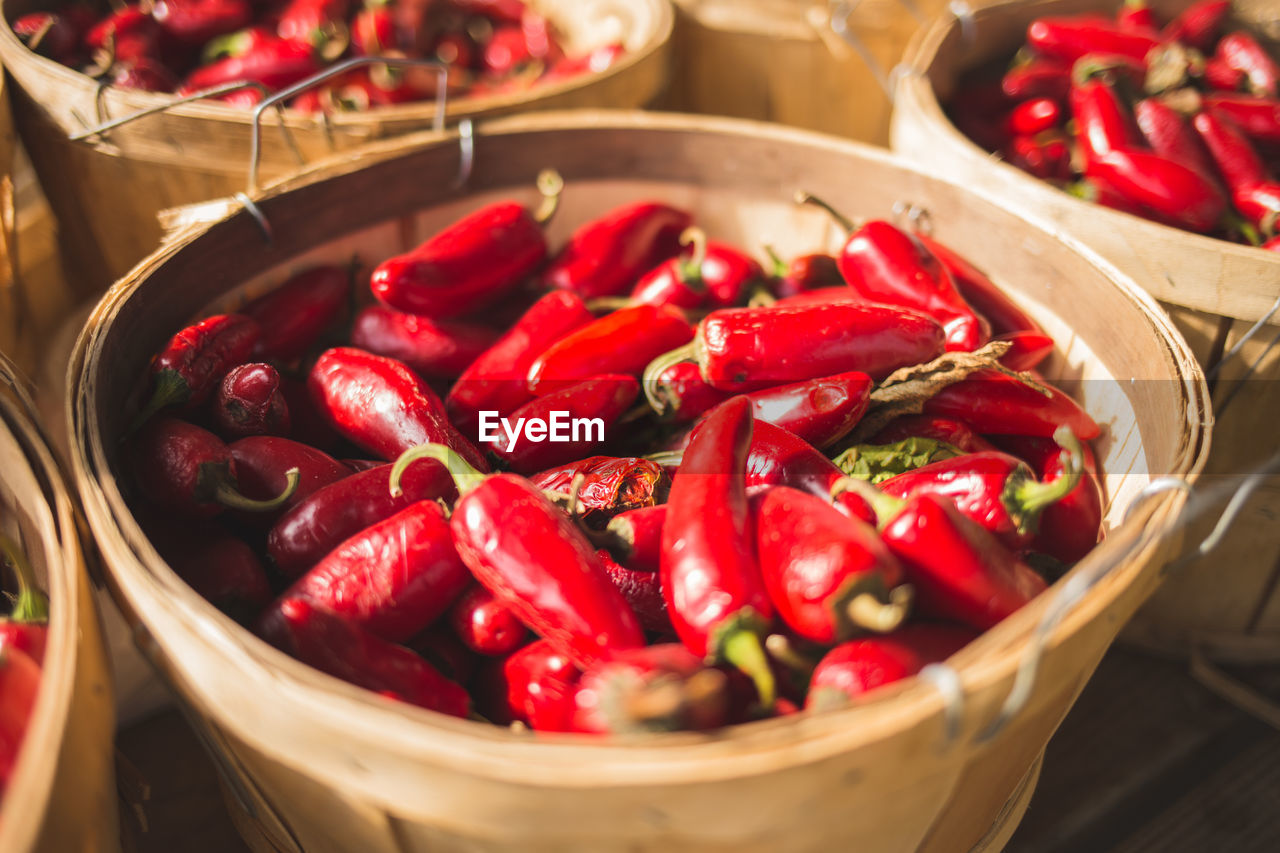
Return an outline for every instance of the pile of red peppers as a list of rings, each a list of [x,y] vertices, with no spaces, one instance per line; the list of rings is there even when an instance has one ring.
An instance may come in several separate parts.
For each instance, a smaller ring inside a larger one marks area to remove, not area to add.
[[[306,268],[270,292],[178,331],[152,360],[119,461],[136,515],[164,559],[203,596],[288,655],[391,700],[532,730],[604,733],[700,729],[858,702],[865,693],[943,659],[1030,601],[1098,542],[1103,497],[1089,444],[1101,429],[1079,405],[1035,373],[1054,341],[980,270],[941,243],[883,220],[851,222],[841,250],[761,263],[742,247],[708,238],[689,212],[659,201],[630,201],[582,224],[554,251],[543,233],[565,187],[556,173],[541,174],[537,205],[501,200],[476,209],[413,249],[374,266]],[[549,441],[556,412],[601,428]],[[915,388],[911,410],[902,409],[903,388]]]
[[[15,34],[33,51],[116,87],[184,95],[244,81],[257,85],[218,96],[219,100],[244,108],[258,104],[266,94],[288,87],[345,58],[369,56],[434,59],[447,66],[449,97],[510,94],[608,68],[625,52],[621,43],[607,44],[581,55],[568,56],[551,22],[520,0],[229,0],[159,0],[137,3],[71,1],[54,10],[28,13],[11,22]],[[318,88],[297,95],[287,106],[305,113],[348,111],[437,98],[437,75],[428,69],[407,69],[375,64],[356,68]]]
[[[7,615],[0,616],[0,798],[4,794],[14,770],[39,690],[48,632],[49,602],[44,593],[37,587],[31,566],[19,544],[0,531],[0,587],[9,606]]]
[[[1084,199],[1170,226],[1278,251],[1277,221],[1280,216],[1280,61],[1257,37],[1231,19],[1231,0],[1197,0],[1171,21],[1159,21],[1145,0],[1126,0],[1113,17],[1095,13],[1037,19],[1028,26],[1025,44],[1005,70],[980,69],[966,76],[946,108],[954,123],[974,141],[1016,167]]]

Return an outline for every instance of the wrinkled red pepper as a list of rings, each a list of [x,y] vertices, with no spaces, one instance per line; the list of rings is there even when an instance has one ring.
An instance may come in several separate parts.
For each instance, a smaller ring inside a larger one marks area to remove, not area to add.
[[[611,553],[605,549],[598,549],[597,554],[610,578],[634,612],[645,631],[666,635],[674,635],[674,629],[667,611],[667,605],[662,592],[660,573],[656,571],[645,571],[626,567],[615,561]]]
[[[233,439],[253,435],[286,435],[292,430],[288,406],[281,389],[281,379],[277,370],[268,364],[252,363],[234,368],[225,375],[219,385],[212,407],[212,420],[222,436]]]
[[[597,526],[604,520],[621,513],[625,514],[637,509],[651,507],[659,501],[665,501],[670,482],[662,467],[653,461],[632,457],[591,456],[574,462],[545,470],[530,476],[531,482],[540,489],[567,495],[571,492],[574,479],[580,475],[584,478],[577,494],[578,509],[588,526]]]
[[[181,405],[186,413],[194,411],[210,397],[225,374],[232,368],[249,360],[260,334],[260,329],[254,321],[241,315],[230,314],[212,316],[182,330],[171,339],[152,362],[149,370],[152,383],[151,397],[133,424],[140,424],[157,411],[173,405]]]

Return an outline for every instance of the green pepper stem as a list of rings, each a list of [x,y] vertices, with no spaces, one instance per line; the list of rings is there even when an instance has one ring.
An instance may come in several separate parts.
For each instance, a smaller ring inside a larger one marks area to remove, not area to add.
[[[759,637],[755,632],[745,628],[737,628],[724,637],[721,654],[724,659],[751,678],[756,687],[761,705],[765,708],[771,708],[775,702],[776,686],[774,677]]]
[[[155,388],[148,402],[130,424],[123,435],[122,440],[127,438],[137,431],[154,415],[165,408],[186,402],[190,395],[190,388],[184,379],[175,371],[166,369],[156,375]]]
[[[413,462],[424,458],[433,459],[445,465],[453,479],[460,496],[468,493],[480,484],[486,476],[472,466],[459,454],[447,445],[436,443],[428,443],[413,447],[403,452],[394,463],[389,480],[390,496],[399,498],[403,493],[400,482],[405,471]]]
[[[804,682],[808,682],[816,666],[816,661],[809,659],[796,649],[794,645],[786,635],[774,633],[767,636],[765,640],[765,647],[771,657],[780,664],[801,677]]]
[[[852,233],[856,228],[855,223],[849,218],[824,200],[805,191],[797,191],[794,197],[795,204],[816,206],[825,211],[848,233]]]
[[[914,598],[913,588],[908,585],[900,585],[889,592],[889,602],[882,601],[880,597],[871,592],[860,593],[850,600],[847,607],[847,614],[851,623],[864,630],[879,633],[887,633],[899,627],[909,615]]]
[[[667,414],[670,408],[669,401],[660,392],[659,376],[669,368],[677,364],[695,360],[695,344],[689,343],[658,356],[647,365],[643,372],[641,382],[645,396],[653,410],[660,416]]]
[[[707,237],[705,232],[697,226],[690,226],[683,231],[679,237],[679,245],[693,247],[690,257],[679,264],[679,276],[682,282],[695,291],[702,292],[705,288],[702,276],[702,267],[706,257],[707,249]]]
[[[48,599],[37,587],[33,570],[21,547],[7,535],[0,533],[0,552],[13,565],[18,582],[19,592],[9,617],[12,621],[26,623],[43,623],[49,620]]]
[[[771,244],[764,244],[763,248],[770,260],[772,267],[772,275],[779,278],[785,276],[789,270],[789,266],[780,256]]]
[[[884,493],[867,482],[853,477],[845,476],[836,481],[831,488],[831,497],[833,501],[845,492],[853,492],[867,502],[876,516],[878,529],[883,530],[890,520],[900,512],[905,505],[904,501]]]
[[[767,307],[774,304],[778,301],[777,297],[772,293],[765,282],[761,281],[757,281],[750,289],[747,302],[748,307]]]
[[[630,297],[609,296],[607,297],[597,297],[586,301],[585,306],[590,313],[603,312],[610,312],[631,307],[636,304]]]
[[[1062,426],[1055,431],[1054,439],[1063,449],[1061,453],[1063,470],[1053,481],[1041,482],[1031,477],[1020,478],[1015,474],[1011,475],[1002,499],[1021,528],[1029,527],[1043,510],[1063,498],[1076,488],[1083,475],[1083,449],[1078,439],[1068,427]]]
[[[559,202],[564,186],[564,181],[561,175],[554,169],[544,169],[537,176],[536,183],[538,190],[542,196],[539,206],[532,215],[536,223],[544,226],[552,219],[559,206]]]
[[[230,482],[220,482],[214,494],[214,501],[229,508],[251,512],[267,512],[280,508],[296,491],[300,482],[300,470],[295,467],[286,471],[286,484],[284,490],[276,497],[264,500],[252,499],[242,494]]]

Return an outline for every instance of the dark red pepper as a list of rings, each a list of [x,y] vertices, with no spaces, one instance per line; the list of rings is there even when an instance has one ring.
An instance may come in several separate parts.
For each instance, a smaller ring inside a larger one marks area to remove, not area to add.
[[[1027,29],[1027,43],[1037,54],[1071,64],[1083,56],[1093,53],[1112,54],[1142,61],[1160,42],[1155,31],[1127,30],[1107,21],[1082,16],[1074,18],[1043,17],[1032,22]]]
[[[502,666],[506,690],[506,703],[513,718],[525,723],[536,731],[568,732],[572,730],[572,719],[575,709],[576,686],[581,673],[569,656],[560,651],[554,643],[544,639],[533,642],[509,657]]]
[[[666,731],[699,731],[721,727],[729,721],[731,693],[725,673],[711,667],[678,643],[666,643],[630,651],[591,667],[582,674],[575,695],[575,711],[572,723],[573,731],[596,734]]]
[[[645,631],[672,636],[674,632],[662,591],[660,574],[656,571],[646,571],[629,568],[616,562],[611,553],[605,549],[598,549],[597,554],[610,578],[636,614]]]
[[[482,660],[464,646],[451,629],[438,620],[431,627],[408,643],[407,647],[422,656],[447,678],[461,684],[467,683]]]
[[[495,656],[509,655],[525,644],[527,633],[525,626],[511,610],[501,603],[483,586],[473,584],[449,608],[447,619],[454,632],[467,648],[480,654]]]
[[[149,12],[143,10],[140,5],[130,4],[114,10],[87,31],[84,39],[85,45],[93,52],[104,52],[112,62],[129,62],[144,58],[160,58],[161,28]]]
[[[179,84],[177,79],[169,69],[155,59],[140,58],[127,63],[116,63],[111,70],[111,84],[119,87],[137,89],[142,91],[161,92],[167,93],[175,91]]]
[[[282,493],[289,483],[296,480],[297,484],[291,495],[272,511],[274,516],[264,515],[256,517],[265,522],[295,506],[321,488],[350,476],[353,472],[350,468],[316,448],[290,439],[274,436],[259,435],[242,438],[229,445],[229,450],[234,461],[237,481],[241,490],[246,496],[260,500]]]
[[[78,65],[82,55],[81,41],[84,34],[96,21],[96,16],[88,7],[76,4],[57,13],[45,12],[31,12],[14,20],[12,27],[15,34],[27,47],[37,53],[69,66]]]
[[[549,469],[530,476],[531,482],[540,489],[567,495],[571,493],[574,479],[580,475],[584,478],[577,491],[577,507],[588,526],[597,526],[610,516],[652,506],[659,501],[665,501],[670,482],[661,466],[647,459],[628,457],[593,456]]]
[[[1077,403],[1056,387],[1049,385],[1030,386],[1016,378],[990,370],[980,370],[963,381],[948,386],[924,404],[924,413],[963,420],[979,433],[1002,435],[1033,435],[1050,438],[1060,426],[1067,426],[1081,441],[1091,441],[1100,434],[1100,427]]]
[[[764,585],[751,536],[746,491],[747,460],[751,446],[753,418],[749,400],[735,397],[718,407],[697,427],[673,481],[662,538],[661,581],[671,620],[682,642],[696,655],[729,662],[753,678],[764,707],[772,706],[775,683],[763,651],[762,638],[773,622],[773,608]]]
[[[947,443],[967,453],[974,453],[996,450],[996,446],[974,432],[969,425],[959,420],[927,415],[905,415],[895,419],[873,437],[869,443],[876,444],[890,444],[912,437],[922,437]]]
[[[403,313],[381,305],[374,305],[366,308],[357,315],[351,331],[351,345],[368,351],[402,361],[424,378],[458,378],[479,357],[492,347],[500,334],[486,325],[462,321],[435,321],[423,316]]]
[[[771,246],[766,245],[765,249],[772,263],[772,274],[774,281],[774,295],[780,300],[819,288],[844,284],[835,257],[826,253],[813,253],[794,257],[788,264],[779,257]]]
[[[467,15],[487,18],[497,23],[516,24],[521,23],[528,9],[523,0],[449,0],[449,5]]]
[[[351,293],[351,271],[335,266],[318,266],[293,275],[283,284],[246,305],[240,312],[258,322],[261,332],[254,352],[257,357],[290,362],[304,354],[337,319],[345,309]]]
[[[1082,445],[1083,471],[1078,485],[1064,497],[1046,509],[1041,517],[1039,529],[1030,546],[1032,550],[1046,554],[1068,564],[1078,561],[1094,548],[1101,537],[1103,513],[1102,491],[1097,476],[1096,459],[1088,445]],[[1042,480],[1049,481],[1062,476],[1068,464],[1062,449],[1055,442],[1042,438],[1019,436],[1006,436],[999,439],[1001,447],[1025,460]]]
[[[908,615],[912,593],[903,586],[903,569],[883,544],[872,526],[834,510],[828,500],[787,487],[774,487],[752,498],[751,509],[759,562],[766,589],[782,621],[802,637],[827,645],[844,640],[861,631],[887,632],[896,629]]]
[[[288,406],[281,390],[280,374],[268,364],[251,363],[234,368],[225,375],[220,383],[212,408],[213,422],[224,437],[232,439],[253,435],[270,435],[281,436],[289,434],[291,425]]]
[[[382,639],[339,616],[299,599],[288,599],[270,609],[259,628],[260,635],[269,642],[304,663],[328,674],[383,695],[453,716],[464,717],[468,715],[470,700],[463,688],[442,675],[422,657],[405,647]]]
[[[153,18],[168,38],[192,48],[199,48],[213,38],[234,32],[248,25],[253,17],[253,9],[248,0],[156,0],[151,12]]]
[[[1280,95],[1280,66],[1249,32],[1237,31],[1224,36],[1218,43],[1215,56],[1228,66],[1244,73],[1247,79],[1250,91],[1256,95],[1274,98]]]
[[[1220,27],[1231,11],[1231,0],[1199,0],[1186,8],[1167,25],[1160,34],[1163,42],[1181,42],[1202,51],[1210,49],[1217,37]]]
[[[759,263],[735,247],[721,242],[707,240],[705,233],[692,226],[681,235],[680,241],[689,247],[689,252],[663,262],[642,277],[631,292],[630,300],[638,304],[671,305],[686,309],[731,307],[745,302],[752,285],[762,281],[765,276]]]
[[[406,450],[423,443],[441,442],[458,451],[469,464],[482,470],[489,469],[480,451],[448,422],[442,402],[426,383],[403,363],[352,348],[334,348],[323,353],[312,368],[308,380],[310,395],[316,407],[339,433],[360,447],[386,460],[394,460]]]
[[[135,427],[156,412],[169,406],[181,405],[186,413],[194,411],[212,395],[223,376],[232,368],[248,361],[259,337],[260,329],[256,322],[241,314],[211,316],[177,333],[151,363],[150,372],[152,383],[151,397],[134,422]]]
[[[832,648],[815,667],[805,707],[810,710],[831,710],[846,707],[870,690],[917,674],[925,665],[946,660],[978,636],[974,631],[956,626],[927,624],[913,624],[887,635],[855,639]]]
[[[1071,85],[1071,65],[1048,58],[1037,57],[1012,67],[1002,78],[1001,85],[1003,93],[1009,98],[1016,101],[1022,101],[1029,98],[1050,98],[1057,101],[1065,101]]]
[[[265,569],[251,547],[238,537],[226,534],[205,534],[185,528],[180,534],[171,535],[171,542],[160,553],[178,575],[200,595],[220,610],[243,624],[250,624],[272,600],[273,594]]]
[[[1036,177],[1044,180],[1064,182],[1069,181],[1072,176],[1070,145],[1061,133],[1048,132],[1040,136],[1014,136],[1002,150],[1005,159],[1011,164]]]
[[[456,495],[451,478],[443,466],[428,460],[411,466],[405,470],[400,480],[401,494],[395,498],[390,495],[391,464],[383,464],[351,475],[318,489],[287,512],[275,523],[267,537],[267,554],[278,571],[290,578],[298,577],[347,539],[420,501],[444,500],[451,501]]]
[[[643,646],[644,638],[638,620],[608,577],[593,548],[575,524],[528,480],[511,474],[483,475],[469,466],[455,451],[441,444],[423,444],[400,457],[392,474],[392,491],[397,492],[398,472],[417,458],[433,458],[446,463],[454,477],[460,494],[450,522],[458,552],[477,580],[533,630],[582,667],[622,650]]]
[[[566,245],[552,261],[542,278],[549,286],[576,292],[585,299],[620,295],[644,273],[680,251],[679,237],[693,222],[687,212],[656,202],[637,202],[617,208],[600,218],[587,223],[575,230]]]

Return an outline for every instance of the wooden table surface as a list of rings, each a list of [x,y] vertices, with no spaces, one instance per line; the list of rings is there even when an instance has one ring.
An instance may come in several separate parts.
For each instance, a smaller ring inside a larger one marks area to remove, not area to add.
[[[1186,665],[1157,659],[1122,648],[1109,653],[1048,747],[1039,784],[1024,819],[1006,850],[1010,853],[1200,853],[1205,850],[1256,853],[1280,851],[1280,733],[1215,696],[1188,676]],[[145,803],[122,805],[127,848],[143,853],[241,853],[248,849],[235,833],[219,795],[215,773],[179,713],[171,709],[121,732],[117,744],[125,762],[126,790],[144,781],[151,791]],[[1236,674],[1268,691],[1280,691],[1280,672],[1243,670]]]

